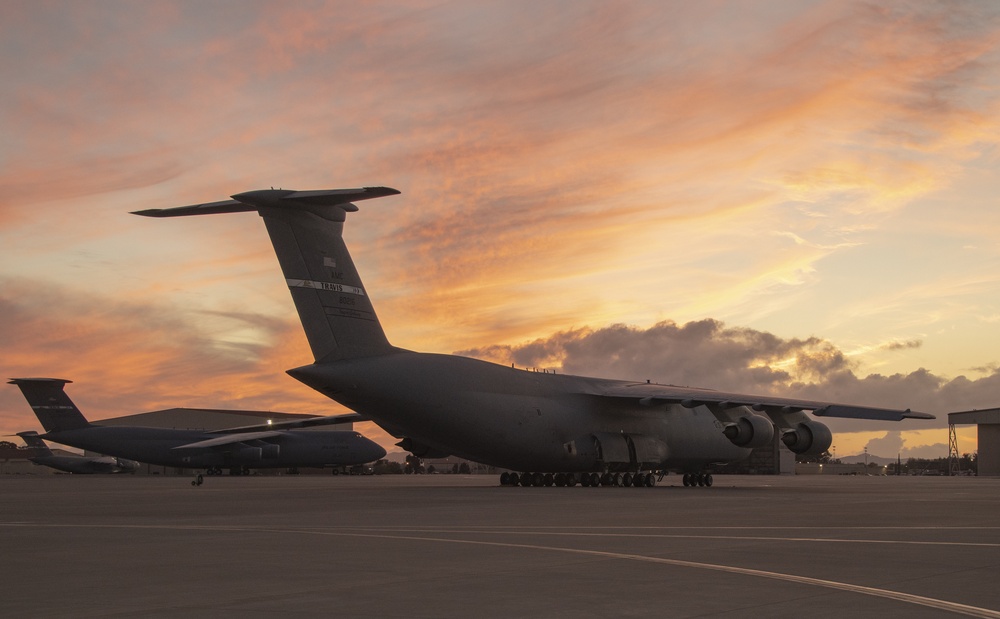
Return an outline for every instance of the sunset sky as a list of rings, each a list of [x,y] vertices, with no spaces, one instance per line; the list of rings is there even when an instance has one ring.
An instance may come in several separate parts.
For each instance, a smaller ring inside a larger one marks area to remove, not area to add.
[[[344,233],[391,343],[407,349],[458,354],[564,372],[905,408],[939,414],[935,422],[834,422],[836,455],[947,456],[947,412],[1000,406],[1000,4],[992,2],[232,2],[4,1],[0,31],[0,370],[2,377],[51,376],[72,379],[69,394],[93,420],[183,405],[332,414],[345,410],[283,373],[313,360],[260,219],[252,213],[155,221],[128,212],[225,199],[233,193],[274,186],[301,190],[386,185],[403,194],[360,203]],[[40,428],[18,389],[0,390],[0,434]],[[357,428],[392,450],[395,439],[367,423]],[[960,429],[960,451],[976,450],[975,428]]]

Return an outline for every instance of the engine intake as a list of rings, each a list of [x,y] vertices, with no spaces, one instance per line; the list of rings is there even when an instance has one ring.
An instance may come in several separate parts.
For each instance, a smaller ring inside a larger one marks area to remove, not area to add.
[[[832,443],[832,433],[826,425],[812,420],[799,422],[794,429],[784,432],[781,438],[783,443],[793,452],[800,455],[814,456],[821,454],[829,449]]]
[[[419,458],[444,458],[450,456],[451,454],[406,437],[395,445],[398,446],[411,453]]]
[[[770,419],[760,415],[749,415],[740,418],[737,422],[726,426],[723,431],[724,435],[735,445],[748,448],[759,448],[771,444],[774,436],[774,427]]]

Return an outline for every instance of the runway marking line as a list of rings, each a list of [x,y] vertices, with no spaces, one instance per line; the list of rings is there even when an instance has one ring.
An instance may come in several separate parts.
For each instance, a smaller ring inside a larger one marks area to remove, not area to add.
[[[649,539],[714,539],[732,541],[776,541],[799,542],[913,545],[987,547],[1000,547],[1000,543],[984,542],[893,540],[808,537],[793,537],[730,535],[660,534],[646,533],[619,533],[554,530],[524,530],[513,527],[481,528],[435,528],[381,527],[377,528],[361,527],[344,527],[354,531],[384,531],[406,533],[439,533],[466,534],[470,533],[504,535],[508,534],[525,535],[538,535],[570,537],[644,538]]]
[[[1000,619],[1000,611],[890,590],[798,575],[725,565],[607,551],[580,549],[555,546],[434,537],[415,535],[395,535],[387,533],[377,533],[363,527],[346,527],[340,530],[332,529],[319,529],[314,527],[288,528],[191,525],[124,525],[102,524],[53,524],[10,522],[0,523],[0,527],[127,529],[238,532],[298,534],[458,544],[553,552],[683,567],[764,578],[878,597],[968,616],[989,619]],[[466,530],[455,533],[489,533],[485,530]],[[419,532],[419,530],[399,528],[391,530],[402,532]],[[435,529],[427,532],[438,534],[452,532],[447,530]],[[779,540],[784,539],[767,537],[762,539]]]

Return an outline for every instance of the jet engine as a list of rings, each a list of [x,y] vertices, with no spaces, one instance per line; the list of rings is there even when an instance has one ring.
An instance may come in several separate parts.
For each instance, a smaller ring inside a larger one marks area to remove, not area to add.
[[[419,458],[444,458],[450,456],[451,454],[406,437],[395,445],[398,446],[411,453]]]
[[[812,420],[807,420],[798,423],[793,429],[783,432],[782,441],[792,452],[802,455],[818,455],[828,450],[832,443],[832,433],[826,425]]]
[[[772,422],[766,417],[759,415],[747,415],[739,418],[737,422],[727,425],[722,432],[735,445],[748,448],[760,448],[770,444],[774,436],[774,427]]]

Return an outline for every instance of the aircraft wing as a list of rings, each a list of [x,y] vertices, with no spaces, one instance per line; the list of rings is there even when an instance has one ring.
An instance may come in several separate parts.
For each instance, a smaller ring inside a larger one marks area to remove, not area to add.
[[[206,434],[219,435],[211,438],[175,447],[172,449],[183,449],[206,448],[277,437],[285,435],[288,430],[310,427],[348,423],[367,420],[365,416],[355,413],[308,418],[273,423],[239,427],[206,432]]]
[[[232,434],[226,434],[213,438],[199,441],[178,446],[171,449],[186,449],[209,448],[239,443],[247,441],[271,438],[284,435],[284,431],[261,431],[259,432],[251,432]]]
[[[272,430],[286,430],[320,426],[343,424],[371,420],[367,417],[356,413],[322,416],[256,425],[238,427],[212,431],[213,434],[233,434]]]
[[[817,416],[896,421],[904,419],[935,419],[935,415],[914,411],[839,404],[821,401],[730,393],[705,389],[646,383],[623,383],[616,386],[595,388],[590,394],[603,397],[636,399],[640,404],[673,403],[689,408],[704,405],[713,405],[723,408],[746,406],[760,412],[786,413],[806,410]]]

